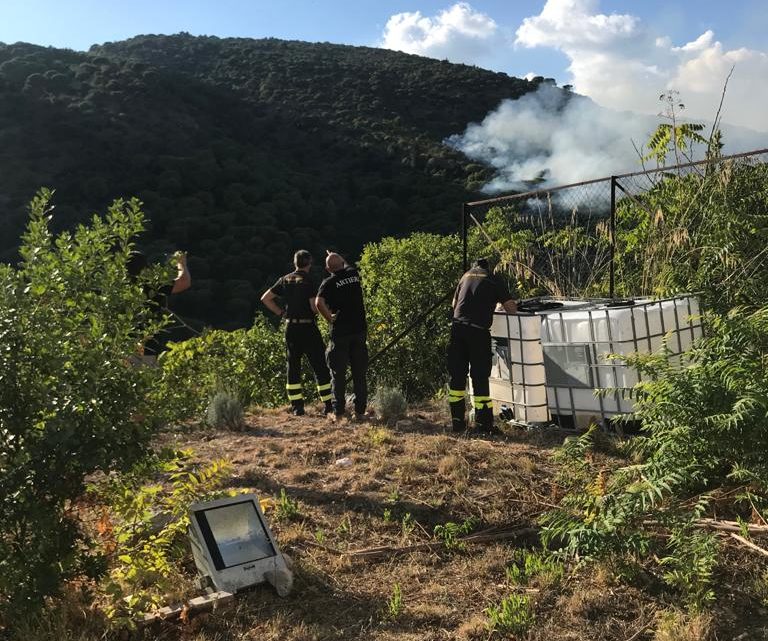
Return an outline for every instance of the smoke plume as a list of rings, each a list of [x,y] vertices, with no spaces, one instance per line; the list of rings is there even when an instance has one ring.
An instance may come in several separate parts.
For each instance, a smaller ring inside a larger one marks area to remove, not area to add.
[[[480,123],[471,123],[463,134],[451,136],[446,142],[472,159],[495,168],[498,175],[483,188],[488,193],[530,189],[540,186],[554,186],[622,173],[643,170],[638,151],[663,119],[656,117],[602,108],[588,98],[567,92],[548,84],[542,84],[538,89],[515,100],[505,100]],[[768,146],[768,134],[722,125],[727,154]]]

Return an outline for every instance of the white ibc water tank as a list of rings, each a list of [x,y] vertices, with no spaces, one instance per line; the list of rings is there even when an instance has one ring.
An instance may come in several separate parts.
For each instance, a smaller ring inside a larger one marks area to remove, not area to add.
[[[497,405],[506,405],[512,409],[516,420],[523,423],[536,423],[551,420],[568,427],[585,427],[589,423],[632,412],[633,406],[626,393],[640,380],[638,371],[609,356],[657,352],[665,345],[672,363],[679,363],[682,355],[701,334],[698,300],[689,294],[662,300],[643,299],[619,302],[601,300],[547,299],[527,302],[530,312],[513,315],[495,313],[491,332],[494,342],[494,364],[491,380],[491,395]]]
[[[495,314],[491,332],[492,337],[504,337],[494,341],[494,352],[490,388],[491,398],[512,407],[517,420],[527,423],[546,423],[549,419],[545,373],[541,335],[542,324],[539,317],[532,314]]]

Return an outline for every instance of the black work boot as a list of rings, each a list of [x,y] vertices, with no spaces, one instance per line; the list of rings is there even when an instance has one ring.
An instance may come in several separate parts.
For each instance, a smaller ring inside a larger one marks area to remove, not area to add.
[[[324,415],[328,416],[330,414],[334,412],[333,405],[332,401],[330,399],[329,401],[325,401],[324,408]]]
[[[466,431],[467,427],[465,416],[465,406],[463,400],[462,402],[450,403],[452,430],[455,433],[460,433]]]
[[[291,401],[292,409],[292,414],[295,416],[302,416],[305,414],[304,405],[303,401]]]
[[[481,433],[493,435],[494,434],[501,434],[500,430],[494,425],[493,414],[493,410],[490,408],[484,408],[475,410],[475,422],[476,430]]]

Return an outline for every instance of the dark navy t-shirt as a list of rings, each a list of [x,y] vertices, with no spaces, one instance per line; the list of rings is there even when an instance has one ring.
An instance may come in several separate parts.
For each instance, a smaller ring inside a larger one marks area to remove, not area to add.
[[[318,296],[324,299],[329,308],[336,316],[331,328],[331,336],[346,336],[365,333],[367,329],[366,319],[361,282],[358,272],[353,267],[347,266],[324,280],[320,286]]]
[[[490,328],[492,323],[494,310],[497,303],[504,303],[513,299],[505,285],[486,270],[475,266],[464,274],[458,284],[455,294],[454,320],[478,326],[484,328]]]
[[[289,319],[314,319],[315,315],[310,306],[310,299],[314,299],[317,293],[316,281],[305,271],[297,270],[282,277],[272,286],[271,291],[277,296],[282,298],[285,306],[285,316]]]

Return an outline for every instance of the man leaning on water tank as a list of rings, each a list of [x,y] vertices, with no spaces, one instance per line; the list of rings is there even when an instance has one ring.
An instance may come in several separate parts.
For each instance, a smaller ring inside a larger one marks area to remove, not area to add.
[[[501,305],[506,313],[517,313],[517,305],[504,283],[493,275],[487,259],[481,257],[460,279],[453,298],[453,318],[447,356],[450,379],[449,384],[449,401],[453,432],[462,432],[466,430],[465,405],[467,374],[471,376],[476,428],[478,432],[490,434],[499,433],[493,422],[493,410],[489,384],[492,362],[490,329],[497,304]]]

